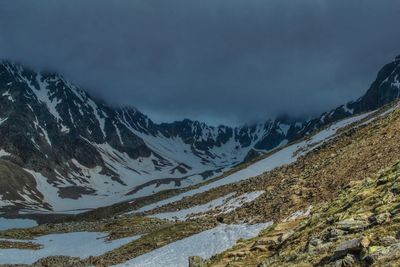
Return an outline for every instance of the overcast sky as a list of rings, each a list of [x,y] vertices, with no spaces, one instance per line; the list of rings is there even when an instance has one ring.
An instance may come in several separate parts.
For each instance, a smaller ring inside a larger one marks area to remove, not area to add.
[[[102,98],[111,104],[135,106],[157,121],[179,119],[186,117],[216,123],[233,124],[268,118],[282,112],[293,114],[314,114],[324,111],[361,95],[374,79],[378,70],[400,53],[400,1],[395,0],[207,0],[50,0],[1,0],[0,5],[0,58],[15,60],[38,69],[55,70],[94,95]]]

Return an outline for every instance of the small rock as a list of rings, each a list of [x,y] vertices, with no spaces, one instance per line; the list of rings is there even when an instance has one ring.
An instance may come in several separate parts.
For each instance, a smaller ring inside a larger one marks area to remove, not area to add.
[[[347,232],[340,229],[334,228],[333,227],[329,227],[326,231],[327,231],[324,238],[328,241],[334,241],[338,239],[338,238],[347,234]]]
[[[216,219],[219,223],[223,223],[224,221],[224,217],[222,216],[217,216]]]
[[[326,220],[328,224],[333,224],[334,223],[336,218],[333,216],[331,216],[326,219]]]
[[[260,245],[256,245],[252,247],[251,250],[251,251],[255,251],[266,252],[269,250],[264,246]]]
[[[319,239],[317,238],[313,238],[309,241],[310,245],[315,246],[320,246],[322,243],[323,242]]]
[[[317,238],[311,238],[307,244],[305,248],[305,252],[314,254],[321,253],[327,251],[330,244],[331,243],[327,243],[323,244],[323,241]]]
[[[259,245],[264,246],[270,250],[274,250],[277,249],[278,245],[280,244],[278,240],[278,238],[267,238],[269,239],[264,239],[258,240],[255,244],[255,246]]]
[[[396,183],[395,186],[394,184],[390,191],[394,194],[396,195],[400,194],[400,185]]]
[[[278,238],[278,242],[281,243],[285,241],[292,236],[295,232],[294,230],[288,230],[290,231],[286,232]]]
[[[380,186],[385,184],[389,181],[388,180],[386,177],[382,177],[378,179],[377,182],[377,186]]]
[[[190,256],[189,259],[189,267],[205,267],[207,263],[206,262],[202,257],[198,256]]]
[[[398,242],[396,238],[392,236],[386,236],[380,239],[380,240],[383,246],[389,246],[394,244]]]
[[[390,222],[391,216],[391,214],[387,212],[386,213],[382,213],[375,216],[371,218],[371,222],[374,224],[380,225],[386,223]]]

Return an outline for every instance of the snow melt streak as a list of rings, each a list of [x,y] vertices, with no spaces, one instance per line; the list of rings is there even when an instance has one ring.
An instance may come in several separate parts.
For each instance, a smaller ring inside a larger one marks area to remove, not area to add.
[[[241,225],[220,225],[214,229],[208,230],[165,246],[131,260],[123,264],[117,265],[114,267],[157,267],[161,266],[166,267],[183,267],[188,266],[188,256],[200,256],[207,259],[230,248],[236,244],[237,240],[242,238],[247,239],[252,238],[258,235],[260,231],[272,225],[272,222],[263,224],[249,225],[239,224]]]

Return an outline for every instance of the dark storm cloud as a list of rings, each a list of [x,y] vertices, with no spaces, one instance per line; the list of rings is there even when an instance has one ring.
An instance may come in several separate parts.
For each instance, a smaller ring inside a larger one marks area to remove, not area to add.
[[[37,0],[33,1],[3,0],[0,4],[0,57],[19,61],[38,68],[56,70],[94,94],[115,105],[133,105],[157,119],[197,118],[214,122],[240,122],[269,117],[285,111],[291,114],[311,114],[325,110],[343,102],[360,96],[374,78],[378,69],[400,52],[399,16],[400,4],[399,0],[301,0],[134,0],[130,1],[82,0]]]

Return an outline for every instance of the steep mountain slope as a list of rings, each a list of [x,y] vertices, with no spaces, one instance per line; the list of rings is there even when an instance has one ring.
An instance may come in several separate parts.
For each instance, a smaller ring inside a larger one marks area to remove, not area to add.
[[[244,160],[247,153],[261,137],[266,134],[266,126],[259,125],[252,128],[233,129],[225,126],[211,127],[204,124],[187,120],[170,124],[157,125],[137,110],[132,108],[113,109],[91,98],[88,94],[72,85],[57,74],[36,73],[19,65],[6,62],[0,65],[0,112],[1,158],[15,164],[15,170],[24,174],[29,183],[16,179],[13,188],[8,188],[1,193],[3,200],[16,204],[33,207],[59,210],[71,208],[82,203],[74,204],[72,200],[87,196],[87,200],[92,202],[87,208],[114,202],[135,188],[142,189],[142,194],[150,194],[154,191],[198,182]],[[60,204],[64,199],[70,200],[68,204]]]
[[[110,204],[134,197],[146,196],[162,190],[189,186],[219,175],[244,161],[301,138],[337,120],[375,109],[398,98],[400,90],[400,83],[398,79],[400,72],[400,57],[380,70],[376,80],[364,96],[312,120],[295,119],[282,117],[259,124],[234,128],[225,126],[213,127],[196,121],[184,120],[179,122],[156,124],[134,108],[112,108],[91,97],[85,92],[73,85],[58,74],[50,73],[38,73],[22,66],[7,62],[0,63],[0,151],[0,165],[9,171],[1,174],[5,184],[13,184],[0,189],[3,210],[12,209],[26,209],[63,211],[82,208],[92,208]]]

